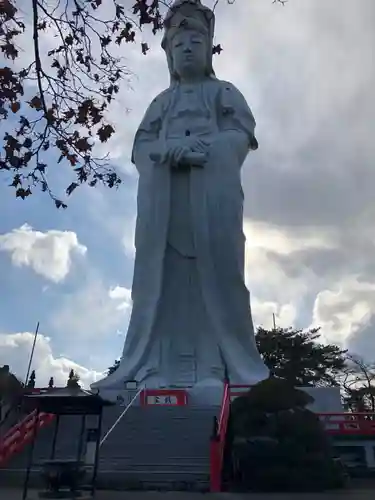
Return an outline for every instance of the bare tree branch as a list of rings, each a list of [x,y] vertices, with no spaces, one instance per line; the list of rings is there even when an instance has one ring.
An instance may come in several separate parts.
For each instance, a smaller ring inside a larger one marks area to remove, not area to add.
[[[38,188],[50,195],[58,208],[67,206],[53,191],[48,174],[52,157],[56,156],[56,163],[65,163],[71,168],[73,180],[65,190],[68,196],[81,184],[95,185],[99,182],[111,188],[119,185],[121,180],[108,161],[108,155],[97,157],[95,144],[107,142],[115,132],[113,125],[107,121],[108,107],[118,93],[121,85],[131,74],[119,52],[119,47],[138,42],[143,55],[148,53],[150,47],[138,36],[147,27],[154,35],[161,30],[164,10],[171,4],[171,0],[134,0],[134,5],[127,12],[119,0],[53,0],[30,0],[30,13],[22,14],[17,7],[17,0],[0,0],[0,50],[10,63],[0,68],[0,117],[8,128],[3,137],[3,148],[0,154],[0,170],[14,189],[17,197],[25,199]],[[33,59],[27,67],[18,71],[16,63],[20,52],[18,41],[23,35],[32,39]],[[46,57],[42,54],[47,33],[53,34],[53,44]],[[220,1],[232,5],[236,0],[212,0],[214,8]],[[220,53],[222,49],[220,44],[214,47],[214,53]],[[285,3],[281,0],[272,0],[277,3]]]

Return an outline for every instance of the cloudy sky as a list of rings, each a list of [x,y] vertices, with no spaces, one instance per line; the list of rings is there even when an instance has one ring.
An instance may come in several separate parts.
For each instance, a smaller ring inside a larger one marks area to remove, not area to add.
[[[214,59],[217,77],[231,81],[245,94],[257,121],[258,151],[249,155],[242,172],[246,201],[244,226],[247,237],[246,277],[251,293],[255,324],[270,327],[274,312],[279,326],[321,326],[325,341],[337,343],[375,360],[375,161],[375,93],[374,32],[375,4],[374,0],[290,0],[285,7],[273,5],[271,0],[237,0],[233,6],[225,6],[224,1],[217,9],[217,40],[225,50]],[[57,384],[63,384],[71,367],[76,368],[86,385],[97,378],[121,353],[131,309],[130,293],[134,258],[133,240],[136,204],[137,177],[129,159],[132,140],[138,124],[150,100],[168,85],[168,72],[158,37],[153,37],[151,52],[145,57],[140,54],[139,47],[127,45],[124,49],[127,63],[135,75],[130,86],[125,85],[109,117],[118,132],[109,145],[112,160],[124,182],[118,191],[81,188],[70,198],[68,210],[57,211],[47,196],[38,193],[25,201],[16,200],[6,178],[0,180],[0,364],[8,363],[19,376],[24,376],[36,323],[40,320],[40,332],[33,366],[37,371],[37,386],[45,385],[52,374]],[[62,167],[51,164],[58,183]]]

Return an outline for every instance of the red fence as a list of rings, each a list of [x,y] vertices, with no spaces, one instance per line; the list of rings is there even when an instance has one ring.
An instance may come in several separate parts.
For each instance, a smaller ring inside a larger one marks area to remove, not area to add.
[[[44,413],[38,413],[35,411],[28,415],[20,422],[13,427],[4,435],[0,445],[0,466],[5,464],[10,458],[24,447],[28,443],[32,440],[34,431],[36,424],[38,429],[46,425],[52,421],[55,415]]]
[[[223,396],[220,415],[216,432],[212,437],[210,445],[210,492],[220,492],[222,488],[222,475],[223,463],[226,440],[227,429],[229,417],[230,405],[230,388],[227,382],[225,382]]]
[[[227,428],[230,410],[230,403],[232,399],[248,392],[251,386],[239,385],[230,386],[225,384],[219,423],[216,435],[211,441],[210,452],[210,492],[220,492],[222,489],[222,480],[223,458],[225,446]],[[370,439],[375,439],[375,413],[318,413],[319,418],[328,435],[349,436],[366,436]]]
[[[222,470],[231,399],[248,391],[250,386],[230,386],[225,382],[220,415],[215,433],[211,440],[210,449],[210,492],[220,492],[222,484]],[[327,433],[331,435],[352,436],[362,436],[375,437],[375,414],[371,413],[318,413],[319,417]],[[40,428],[53,421],[54,415],[43,413],[38,414],[34,411],[5,434],[0,444],[0,467],[13,455],[22,449],[32,439],[35,424]],[[174,394],[175,401],[161,401],[153,404],[171,404],[184,405],[188,404],[186,392],[181,390],[176,390]],[[158,390],[153,392],[147,391],[148,396],[171,396],[171,390]],[[146,392],[142,397],[142,403],[147,405]],[[49,389],[35,389],[30,392],[43,392]]]
[[[331,435],[349,435],[356,436],[354,435],[367,436],[375,436],[375,413],[318,413],[319,417],[327,433]]]

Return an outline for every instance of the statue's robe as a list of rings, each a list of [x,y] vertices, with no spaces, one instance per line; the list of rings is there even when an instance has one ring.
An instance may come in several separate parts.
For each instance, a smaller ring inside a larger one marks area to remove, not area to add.
[[[136,255],[132,290],[133,308],[120,366],[114,374],[99,383],[100,387],[112,387],[126,380],[137,380],[149,387],[188,386],[210,379],[223,380],[224,374],[228,375],[232,384],[253,384],[267,377],[268,371],[256,348],[249,296],[244,280],[243,192],[241,182],[241,167],[250,149],[256,149],[257,145],[254,134],[255,120],[242,94],[230,83],[211,78],[200,84],[186,87],[178,85],[172,86],[152,101],[136,133],[132,158],[139,173],[138,206],[135,241]],[[162,161],[163,153],[174,143],[189,135],[208,139],[211,143],[208,160],[204,167],[178,171]],[[160,153],[159,163],[150,159],[153,153]]]

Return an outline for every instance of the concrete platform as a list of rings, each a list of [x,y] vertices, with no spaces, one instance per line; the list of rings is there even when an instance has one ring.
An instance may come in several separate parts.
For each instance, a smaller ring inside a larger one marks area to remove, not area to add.
[[[343,490],[336,492],[305,494],[241,494],[227,493],[211,494],[183,492],[126,492],[98,491],[94,500],[203,500],[207,497],[207,500],[302,500],[374,500],[375,489],[359,489],[357,490]],[[0,489],[0,500],[21,500],[22,496],[22,491],[18,489]],[[37,500],[38,496],[36,492],[31,492],[27,500]]]

